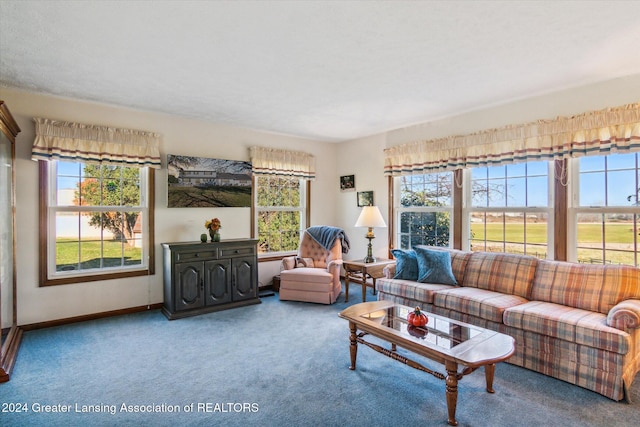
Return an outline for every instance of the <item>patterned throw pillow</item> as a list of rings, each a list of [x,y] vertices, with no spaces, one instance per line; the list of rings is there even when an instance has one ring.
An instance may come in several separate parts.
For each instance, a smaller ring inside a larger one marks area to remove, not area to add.
[[[393,249],[391,251],[396,261],[396,267],[394,279],[418,280],[418,264],[415,250],[409,250]]]
[[[449,252],[425,249],[426,248],[416,247],[415,251],[417,259],[418,269],[418,281],[424,283],[440,284],[453,285],[457,285],[457,281],[453,274],[451,264],[451,257]]]

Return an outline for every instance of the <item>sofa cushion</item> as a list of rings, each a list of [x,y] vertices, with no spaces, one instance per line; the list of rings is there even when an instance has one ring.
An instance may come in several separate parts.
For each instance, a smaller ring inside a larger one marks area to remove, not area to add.
[[[411,250],[393,249],[391,252],[396,260],[394,279],[418,280],[418,264],[415,251]]]
[[[629,350],[629,334],[618,329],[607,326],[606,315],[599,313],[547,302],[532,301],[524,304],[508,308],[504,314],[504,321],[505,325],[587,346],[622,354],[626,354]]]
[[[538,259],[531,256],[501,253],[476,252],[471,255],[466,268],[464,279],[463,286],[468,287],[474,287],[487,290],[520,296],[529,299],[530,288],[532,283],[538,262]]]
[[[413,249],[424,248],[431,250],[444,251],[449,252],[451,259],[451,268],[454,276],[458,284],[462,284],[464,279],[465,270],[469,259],[472,253],[472,252],[453,249],[446,247],[441,247],[422,245],[417,245]]]
[[[424,283],[428,283],[452,285],[457,285],[456,279],[453,275],[451,264],[451,259],[450,254],[446,251],[438,251],[432,250],[422,247],[416,247],[415,251],[417,259],[418,271],[418,281]]]
[[[612,307],[626,299],[640,299],[640,269],[629,266],[619,265],[595,265],[545,260],[541,260],[538,265],[531,292],[531,300],[536,300],[555,303],[571,307],[607,314]]]
[[[462,287],[458,287],[453,289],[438,291],[435,295],[433,302],[435,306],[459,312],[495,322],[502,323],[504,311],[508,308],[529,302],[525,298],[514,295],[504,294],[497,292],[475,288]]]
[[[423,302],[427,304],[432,304],[434,299],[434,292],[454,288],[454,286],[449,285],[437,284],[421,283],[414,281],[398,279],[381,279],[376,280],[376,289],[382,293],[396,296],[412,300]]]

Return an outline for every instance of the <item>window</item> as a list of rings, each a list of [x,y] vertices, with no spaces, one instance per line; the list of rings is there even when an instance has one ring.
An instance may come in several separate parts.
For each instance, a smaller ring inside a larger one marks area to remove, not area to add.
[[[471,250],[515,253],[531,255],[541,258],[552,258],[553,254],[546,253],[553,247],[553,239],[551,231],[552,209],[548,162],[531,162],[488,167],[473,168],[467,174],[470,178],[468,195],[469,241]]]
[[[148,168],[134,168],[123,166],[111,166],[61,161],[41,162],[41,172],[47,183],[46,190],[40,193],[47,210],[41,210],[41,225],[46,231],[41,237],[41,282],[45,285],[62,284],[148,274],[153,274],[152,219],[153,215],[152,184],[153,171]]]
[[[267,176],[256,177],[256,217],[259,242],[258,246],[260,254],[272,254],[297,251],[300,241],[301,232],[307,228],[308,207],[307,202],[308,181],[295,177]]]
[[[637,153],[604,155],[578,158],[573,160],[572,215],[573,248],[572,259],[578,262],[624,264],[638,266],[638,239],[640,215],[640,180],[639,159]]]
[[[403,249],[408,249],[417,245],[444,246],[450,246],[450,238],[451,234],[453,209],[452,204],[452,194],[453,172],[447,172],[439,173],[401,176],[393,179],[396,186],[394,193],[398,194],[399,200],[395,201],[396,211],[396,222],[399,226],[393,227],[398,231],[396,237],[396,247]]]

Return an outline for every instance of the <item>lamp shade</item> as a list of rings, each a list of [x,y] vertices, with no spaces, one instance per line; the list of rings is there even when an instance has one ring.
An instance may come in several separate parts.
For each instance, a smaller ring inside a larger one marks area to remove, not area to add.
[[[386,224],[377,206],[365,206],[362,210],[358,219],[354,227],[386,227]]]

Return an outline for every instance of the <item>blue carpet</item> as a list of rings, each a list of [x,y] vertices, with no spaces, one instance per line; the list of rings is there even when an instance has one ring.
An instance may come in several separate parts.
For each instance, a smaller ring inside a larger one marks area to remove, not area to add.
[[[349,371],[348,323],[337,316],[339,311],[360,300],[360,287],[351,290],[351,302],[344,304],[344,294],[332,306],[280,301],[277,296],[263,298],[261,304],[168,322],[158,310],[33,331],[25,333],[11,381],[0,385],[0,426],[276,426],[446,426],[445,382],[392,360],[363,346],[359,346],[357,370]],[[486,394],[482,369],[460,381],[457,414],[459,426],[636,426],[640,417],[640,378],[632,387],[633,404],[614,402],[593,392],[502,362],[496,369],[495,394]],[[433,362],[417,359],[438,372],[444,372],[443,368]]]

